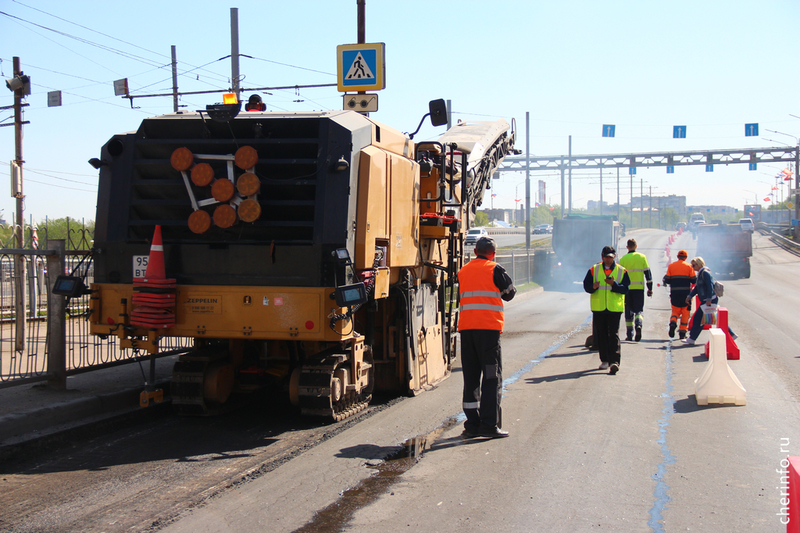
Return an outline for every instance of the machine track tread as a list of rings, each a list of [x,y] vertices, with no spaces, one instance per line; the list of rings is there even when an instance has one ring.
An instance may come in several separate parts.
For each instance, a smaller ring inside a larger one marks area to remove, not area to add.
[[[331,387],[336,367],[347,362],[344,356],[331,356],[318,363],[314,363],[302,366],[299,384],[299,397],[301,414],[306,415],[330,418],[335,421],[341,421],[365,409],[368,405],[372,398],[372,394],[344,394],[340,401],[334,402],[331,396]]]
[[[213,416],[225,413],[231,410],[233,402],[227,402],[222,405],[209,404],[204,397],[204,378],[208,366],[218,358],[211,356],[194,356],[183,357],[174,364],[170,392],[174,412],[183,416]]]

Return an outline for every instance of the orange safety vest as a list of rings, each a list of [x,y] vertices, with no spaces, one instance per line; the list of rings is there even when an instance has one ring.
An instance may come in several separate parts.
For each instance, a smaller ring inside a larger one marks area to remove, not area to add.
[[[500,290],[494,283],[493,279],[496,262],[480,258],[476,258],[463,267],[458,274],[460,301],[459,331],[475,329],[494,330],[502,331],[504,323],[503,303]]]
[[[669,265],[665,276],[666,280],[670,282],[670,284],[675,281],[684,281],[687,288],[692,284],[692,278],[696,278],[696,274],[692,266],[684,260],[679,259]],[[679,288],[681,284],[677,284]]]

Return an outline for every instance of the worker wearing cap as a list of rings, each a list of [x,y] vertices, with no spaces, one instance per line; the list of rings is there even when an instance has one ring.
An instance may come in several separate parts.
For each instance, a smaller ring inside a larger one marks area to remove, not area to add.
[[[500,404],[502,392],[502,368],[500,338],[504,323],[503,301],[510,301],[517,292],[504,268],[493,261],[496,249],[495,240],[482,236],[477,242],[474,251],[477,257],[465,265],[458,273],[460,300],[459,328],[461,342],[462,372],[464,381],[463,396],[463,407],[466,418],[463,435],[468,438],[481,436],[490,438],[507,437],[509,433],[501,429],[502,421]]]
[[[261,98],[259,94],[254,94],[249,97],[248,103],[245,106],[246,111],[250,112],[261,111],[265,111],[266,107]]]
[[[664,285],[670,287],[670,298],[672,309],[669,327],[669,337],[673,338],[680,319],[679,332],[680,339],[684,339],[687,333],[692,301],[686,301],[692,287],[697,281],[695,270],[686,260],[688,255],[686,250],[680,250],[677,255],[677,260],[669,265],[663,280]]]
[[[628,253],[623,256],[619,262],[627,271],[631,281],[628,294],[625,298],[626,340],[640,342],[642,334],[643,314],[645,299],[645,285],[647,290],[647,296],[652,298],[653,290],[652,276],[646,256],[638,251],[636,239],[632,238],[627,241]],[[634,337],[634,326],[635,328],[635,340]]]
[[[619,371],[621,353],[619,335],[619,328],[621,316],[625,308],[625,299],[631,283],[630,278],[625,268],[615,261],[617,251],[611,246],[605,246],[602,251],[602,261],[589,269],[583,281],[585,291],[591,294],[590,302],[593,315],[593,334],[598,348],[601,361],[600,369],[609,369],[609,374],[614,375]]]

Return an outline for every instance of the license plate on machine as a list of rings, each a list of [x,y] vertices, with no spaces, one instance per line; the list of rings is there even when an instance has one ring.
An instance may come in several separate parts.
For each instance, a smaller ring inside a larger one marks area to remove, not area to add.
[[[148,263],[149,255],[134,255],[133,258],[132,270],[133,274],[133,278],[144,278],[146,274],[146,271]]]

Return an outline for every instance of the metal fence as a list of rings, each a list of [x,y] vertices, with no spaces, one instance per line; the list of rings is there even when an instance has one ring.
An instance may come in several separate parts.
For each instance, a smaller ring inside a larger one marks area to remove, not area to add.
[[[65,297],[51,294],[51,289],[57,276],[62,273],[85,276],[87,286],[94,280],[90,261],[81,263],[89,251],[64,252],[64,241],[51,241],[52,250],[0,248],[0,388],[32,382],[48,381],[57,386],[64,386],[66,376],[136,361],[148,353],[137,350],[119,348],[117,338],[113,336],[103,339],[89,333],[89,295],[69,299],[67,304]],[[189,347],[192,340],[184,338],[164,338],[159,344],[162,351],[158,356],[164,356]]]
[[[544,249],[515,249],[510,252],[497,255],[493,260],[504,268],[511,278],[515,286],[519,286],[529,283],[536,282],[541,283],[549,277],[551,267],[550,263],[554,256],[552,251]]]

